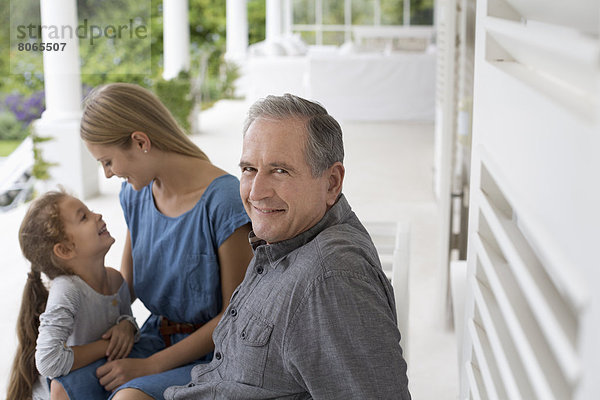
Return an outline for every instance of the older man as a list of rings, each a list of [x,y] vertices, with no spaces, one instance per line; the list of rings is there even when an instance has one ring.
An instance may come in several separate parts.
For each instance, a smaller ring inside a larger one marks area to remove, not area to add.
[[[405,363],[400,346],[392,289],[383,272],[373,243],[341,192],[344,177],[342,132],[338,123],[318,104],[288,94],[280,97],[270,96],[252,105],[245,124],[241,168],[240,193],[253,227],[250,238],[255,253],[244,280],[234,293],[227,311],[213,334],[215,346],[214,358],[210,364],[199,366],[193,370],[191,383],[185,387],[171,387],[164,393],[168,399],[207,398],[252,399],[291,398],[298,399],[410,399]]]

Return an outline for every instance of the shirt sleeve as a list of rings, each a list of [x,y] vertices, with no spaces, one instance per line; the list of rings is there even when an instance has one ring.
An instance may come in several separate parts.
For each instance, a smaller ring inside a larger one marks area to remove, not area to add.
[[[119,194],[119,199],[120,203],[128,229],[132,229],[130,225],[130,220],[132,213],[131,198],[132,200],[132,189],[130,185],[126,182],[122,182],[121,187]]]
[[[68,280],[56,278],[51,287],[45,312],[40,316],[40,324],[35,356],[36,365],[40,375],[53,378],[68,374],[73,366],[74,356],[72,349],[67,345],[67,341],[73,330],[75,318],[81,300],[79,289]]]
[[[215,247],[217,250],[230,235],[238,228],[250,222],[241,200],[239,190],[239,180],[230,174],[220,180],[218,190],[213,191],[208,205],[209,209],[211,228],[214,233]]]
[[[287,369],[300,385],[306,388],[312,398],[342,399],[355,398],[391,398],[410,399],[406,370],[406,366],[399,343],[400,337],[393,315],[382,289],[359,274],[348,271],[334,271],[319,278],[305,296],[286,331],[283,359]]]

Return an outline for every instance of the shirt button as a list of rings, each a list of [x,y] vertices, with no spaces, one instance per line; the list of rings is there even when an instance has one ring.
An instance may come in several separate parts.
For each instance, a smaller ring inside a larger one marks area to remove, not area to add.
[[[247,335],[245,330],[244,329],[241,333],[241,338],[244,339],[245,339]]]
[[[215,357],[216,360],[221,360],[222,356],[223,355],[219,352],[216,352],[214,357]]]
[[[264,271],[263,267],[259,266],[256,268],[256,272],[259,274],[262,274]]]
[[[230,311],[230,315],[233,317],[236,317],[237,315],[237,310],[234,308],[233,307]]]

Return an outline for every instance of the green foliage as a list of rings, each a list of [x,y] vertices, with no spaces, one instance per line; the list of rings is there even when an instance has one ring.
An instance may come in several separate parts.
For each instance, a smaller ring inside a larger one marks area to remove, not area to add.
[[[85,23],[102,27],[115,26],[114,38],[109,37],[80,39],[80,50],[82,82],[91,87],[110,82],[125,81],[149,87],[154,76],[158,75],[159,71],[157,58],[152,56],[152,44],[156,42],[152,27],[153,3],[148,1],[133,2],[124,0],[106,0],[101,3],[89,1],[78,4],[80,19],[79,24]]]
[[[345,5],[343,0],[331,1],[322,2],[323,24],[332,25],[344,25],[345,21],[345,17],[344,12]]]
[[[53,139],[49,137],[41,137],[34,134],[32,129],[31,137],[33,142],[34,164],[32,170],[32,175],[38,180],[42,181],[50,179],[50,175],[49,170],[52,167],[58,165],[55,163],[50,163],[46,161],[43,157],[41,147],[40,149],[39,144]]]
[[[202,98],[203,108],[207,108],[213,104],[218,100],[224,98],[235,98],[235,82],[239,77],[239,68],[236,64],[228,62],[224,62],[221,69],[221,74],[217,77],[208,76],[202,86]]]
[[[11,22],[13,26],[24,24],[40,24],[40,10],[39,3],[31,0],[23,1],[0,0],[0,9],[5,10],[2,14],[0,26],[0,93],[13,93],[17,92],[26,96],[43,89],[42,52],[26,51],[18,51],[16,43],[11,43]],[[12,32],[14,36],[17,32]]]
[[[253,44],[265,40],[266,36],[266,4],[265,0],[248,0],[247,5],[249,44]]]
[[[143,0],[134,2],[127,0],[77,0],[79,25],[86,19],[88,24],[106,25],[129,21],[131,16],[138,16],[136,23],[149,27],[147,40],[121,40],[117,43],[106,38],[95,40],[92,45],[89,38],[80,38],[81,76],[84,96],[90,88],[106,83],[121,81],[135,83],[155,91],[183,127],[189,129],[188,115],[195,102],[202,100],[204,107],[222,98],[234,97],[235,91],[235,81],[239,75],[238,66],[226,64],[224,58],[226,39],[226,0],[189,0],[189,15],[192,62],[189,74],[183,74],[168,83],[162,78],[163,66],[163,0]],[[21,20],[40,25],[39,0],[0,0],[0,9],[7,11],[0,14],[0,92],[3,96],[17,94],[29,98],[44,89],[44,79],[42,67],[42,53],[19,51],[11,47],[11,17],[15,12]],[[249,43],[255,43],[265,39],[265,0],[248,0]],[[0,123],[14,127],[9,116],[0,115]],[[14,132],[12,127],[5,132]]]
[[[404,4],[404,0],[381,0],[381,23],[384,25],[403,25]],[[411,6],[412,9],[412,3]]]
[[[171,112],[179,124],[186,132],[190,132],[190,116],[194,103],[191,93],[191,87],[189,73],[181,72],[177,77],[170,80],[161,79],[156,81],[153,88],[155,93],[163,103]]]
[[[293,24],[316,24],[315,4],[315,0],[293,0]]]
[[[222,56],[225,52],[226,38],[225,34],[226,30],[225,0],[213,1],[215,0],[189,0],[190,41],[201,49],[204,53],[208,55],[207,64],[207,74],[212,77],[218,77],[222,60]],[[191,72],[193,76],[197,71],[192,70]]]
[[[16,116],[12,112],[6,111],[0,111],[0,140],[22,140],[26,136],[26,132],[23,128],[23,125],[17,120]]]
[[[0,157],[5,157],[9,155],[19,146],[22,141],[20,140],[0,140]]]
[[[0,0],[0,9],[5,11],[0,13],[0,76],[4,77],[9,74],[10,46],[10,14],[5,10],[9,10],[9,0]],[[3,79],[0,79],[0,92],[3,91],[2,83]]]
[[[410,1],[410,25],[433,25],[434,0],[351,0],[351,25],[373,25],[377,23],[384,25],[404,25],[404,5],[406,1]],[[316,25],[316,7],[320,5],[322,13],[322,24],[343,26],[345,22],[345,0],[324,0],[320,2],[313,0],[292,0],[293,12],[293,24],[300,25]],[[334,28],[333,32],[325,30],[322,36],[322,44],[342,44],[346,38],[341,29]],[[309,30],[300,32],[303,40],[307,43],[316,44],[316,30]],[[375,6],[379,2],[380,10],[379,15],[380,21],[376,22]]]
[[[434,0],[411,0],[411,12],[410,21],[411,25],[431,25],[435,22],[433,20],[434,14],[434,6],[435,8]]]
[[[352,1],[352,17],[352,24],[357,25],[373,25],[375,18],[374,9],[374,5],[372,1],[367,1],[363,0],[361,1]],[[395,12],[401,12],[401,7],[400,9]],[[382,16],[386,13],[382,11]],[[382,4],[382,10],[385,5]],[[383,3],[387,0],[382,0]]]

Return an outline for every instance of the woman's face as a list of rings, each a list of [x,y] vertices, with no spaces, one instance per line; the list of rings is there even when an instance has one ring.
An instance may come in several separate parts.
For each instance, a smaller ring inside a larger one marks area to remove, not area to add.
[[[149,164],[145,162],[148,158],[144,156],[143,150],[133,144],[128,150],[115,145],[105,145],[86,142],[86,146],[92,155],[102,165],[106,177],[109,178],[116,176],[126,180],[136,190],[140,190],[151,182],[153,178]]]

